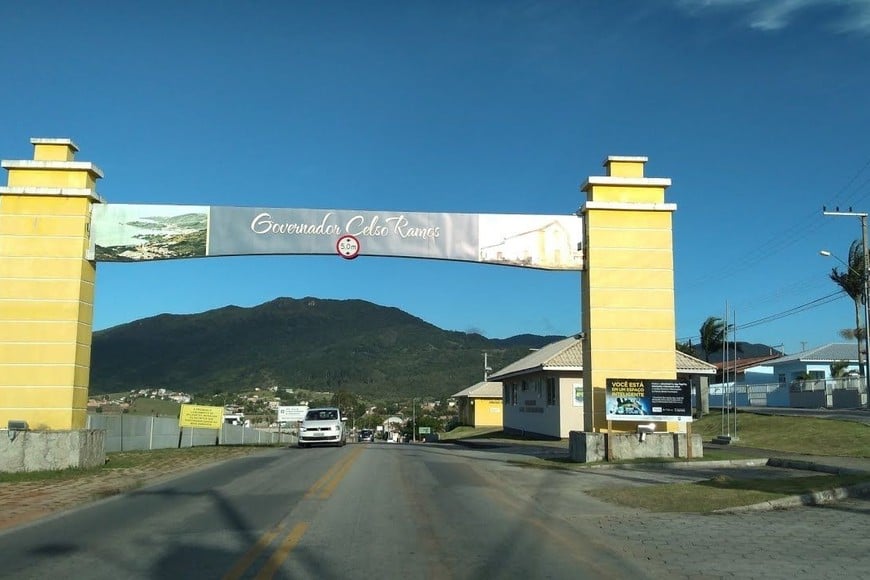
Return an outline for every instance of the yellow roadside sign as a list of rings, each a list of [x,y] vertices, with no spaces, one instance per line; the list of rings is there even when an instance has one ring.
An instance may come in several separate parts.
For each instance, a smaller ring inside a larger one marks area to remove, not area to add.
[[[180,412],[179,423],[179,427],[188,427],[214,429],[220,429],[222,425],[224,411],[223,407],[215,406],[207,406],[186,404],[182,404]]]

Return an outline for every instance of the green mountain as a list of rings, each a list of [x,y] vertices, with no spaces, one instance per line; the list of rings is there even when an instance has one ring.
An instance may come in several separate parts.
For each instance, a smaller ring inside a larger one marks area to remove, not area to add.
[[[229,306],[194,315],[165,314],[94,332],[92,350],[91,393],[108,393],[148,387],[199,393],[273,387],[334,391],[341,389],[372,397],[447,396],[483,379],[483,355],[486,351],[489,367],[497,370],[562,336],[522,335],[506,339],[488,339],[480,335],[443,330],[401,310],[358,300],[329,300],[309,297],[300,299],[280,298],[252,308]]]

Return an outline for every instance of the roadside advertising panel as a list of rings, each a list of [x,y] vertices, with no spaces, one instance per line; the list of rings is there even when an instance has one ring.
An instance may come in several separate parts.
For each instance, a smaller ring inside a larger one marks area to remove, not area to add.
[[[186,404],[182,404],[180,412],[179,423],[179,427],[207,428],[208,429],[220,429],[223,423],[224,408],[219,406],[207,406]]]
[[[278,412],[277,419],[279,423],[287,423],[298,422],[303,420],[308,409],[308,406],[278,406]]]
[[[606,382],[606,420],[611,421],[667,421],[692,422],[691,391],[688,381],[676,380],[608,378]]]

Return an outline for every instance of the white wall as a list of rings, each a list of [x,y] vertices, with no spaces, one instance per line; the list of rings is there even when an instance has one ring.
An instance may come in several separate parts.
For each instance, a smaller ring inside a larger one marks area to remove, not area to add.
[[[574,383],[582,384],[582,380],[576,372],[573,377],[562,373],[536,373],[514,378],[502,380],[503,386],[509,390],[513,384],[517,385],[517,405],[511,405],[507,399],[504,405],[504,428],[518,431],[535,433],[552,437],[567,438],[570,430],[582,430],[583,420],[583,406],[574,407]],[[547,405],[547,395],[546,380],[548,376],[557,378],[556,405]],[[522,391],[523,380],[526,384],[526,390]]]
[[[583,413],[584,409],[583,400],[583,379],[576,376],[561,376],[559,382],[558,404],[560,410],[561,438],[568,438],[570,431],[583,431],[584,421]],[[579,387],[579,400],[575,402],[575,386]]]

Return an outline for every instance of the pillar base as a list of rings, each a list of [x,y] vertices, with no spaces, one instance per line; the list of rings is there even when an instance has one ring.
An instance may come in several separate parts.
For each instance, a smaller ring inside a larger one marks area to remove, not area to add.
[[[611,460],[621,460],[651,458],[687,458],[687,435],[683,433],[653,433],[645,434],[642,441],[640,434],[630,433],[615,433],[611,434],[575,431],[570,431],[569,436],[569,457],[572,462],[588,462],[607,461],[607,446],[610,445]],[[692,445],[692,458],[703,458],[703,443],[700,435],[693,434],[691,439]]]
[[[72,468],[87,468],[100,466],[105,463],[105,431],[87,429],[67,431],[12,431],[0,428],[0,472],[5,473],[62,470]]]

